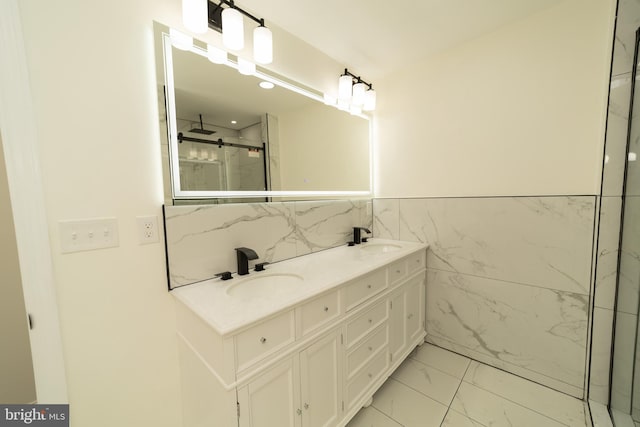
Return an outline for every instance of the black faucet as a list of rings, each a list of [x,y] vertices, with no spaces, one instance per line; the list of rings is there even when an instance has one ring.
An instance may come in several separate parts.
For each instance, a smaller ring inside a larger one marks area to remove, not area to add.
[[[371,234],[371,232],[369,229],[362,227],[353,227],[353,242],[356,244],[360,244],[362,241],[361,235],[361,231],[365,231],[367,233]]]
[[[249,273],[248,262],[250,260],[254,260],[259,258],[255,251],[249,248],[244,247],[240,247],[235,249],[237,256],[237,271],[238,275],[245,275]]]

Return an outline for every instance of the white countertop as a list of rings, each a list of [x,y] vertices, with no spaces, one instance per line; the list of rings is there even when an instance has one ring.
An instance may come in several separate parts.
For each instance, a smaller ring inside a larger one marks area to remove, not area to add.
[[[350,247],[346,245],[267,265],[264,271],[258,272],[251,270],[249,275],[241,276],[234,274],[232,280],[224,281],[218,278],[180,287],[171,291],[174,296],[204,320],[220,335],[226,335],[260,320],[270,315],[298,304],[319,294],[417,251],[427,249],[427,244],[383,239],[370,239],[367,243]],[[247,278],[274,274],[294,274],[302,277],[303,281],[292,289],[285,293],[273,293],[259,296],[235,297],[227,294],[228,288]],[[369,245],[380,245],[382,244],[397,245],[401,247],[391,252],[379,253],[369,253],[362,249]]]

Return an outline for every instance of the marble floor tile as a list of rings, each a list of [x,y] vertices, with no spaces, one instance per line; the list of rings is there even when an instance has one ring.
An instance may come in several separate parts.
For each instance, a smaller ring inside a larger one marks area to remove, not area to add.
[[[451,405],[452,409],[486,426],[548,427],[559,427],[564,425],[558,421],[510,401],[502,397],[463,381]]]
[[[484,364],[472,361],[463,380],[464,381],[533,411],[547,416],[563,424],[571,426],[585,425],[585,417],[583,401],[558,392],[549,388]]]
[[[442,422],[447,411],[448,407],[424,395],[390,377],[373,397],[373,407],[379,410],[405,427],[439,427]]]
[[[631,417],[628,414],[614,409],[612,412],[614,424],[617,427],[635,427],[635,424]]]
[[[447,414],[441,426],[442,427],[485,427],[484,425],[477,422],[455,411],[450,409]]]
[[[595,401],[590,400],[589,403],[590,411],[593,422],[593,427],[613,427],[609,415],[607,407],[603,404]]]
[[[415,349],[413,353],[409,357],[413,359],[440,370],[459,379],[462,379],[470,363],[470,359],[466,357],[449,351],[428,343],[427,343]]]
[[[460,380],[437,369],[417,361],[413,359],[409,358],[392,374],[392,378],[442,404],[449,406],[459,385]]]
[[[347,427],[402,427],[402,425],[398,423],[373,407],[371,406],[359,411],[357,415],[347,424]]]

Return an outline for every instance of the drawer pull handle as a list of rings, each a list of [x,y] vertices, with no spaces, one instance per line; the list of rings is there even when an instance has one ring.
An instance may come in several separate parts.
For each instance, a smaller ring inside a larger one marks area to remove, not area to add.
[[[307,403],[304,404],[304,409],[309,409],[309,404]]]
[[[326,305],[324,308],[325,313],[326,312],[330,311],[329,310],[329,309]]]
[[[260,342],[264,344],[265,342],[266,344],[267,339],[265,337],[261,337],[260,340]]]

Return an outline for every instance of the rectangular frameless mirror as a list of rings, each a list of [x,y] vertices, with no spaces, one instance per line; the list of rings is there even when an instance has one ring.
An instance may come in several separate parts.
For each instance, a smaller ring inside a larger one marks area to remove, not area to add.
[[[197,41],[185,50],[175,48],[167,27],[156,23],[156,53],[158,60],[158,84],[164,83],[164,97],[161,101],[166,109],[166,121],[161,117],[161,128],[167,136],[167,160],[165,185],[169,185],[172,199],[176,202],[192,200],[230,199],[234,202],[271,200],[275,197],[291,200],[322,198],[340,198],[369,197],[372,191],[371,164],[371,125],[366,115],[354,115],[325,104],[320,94],[260,68],[252,75],[239,74],[237,61],[227,59],[222,65],[208,61],[206,44]]]

